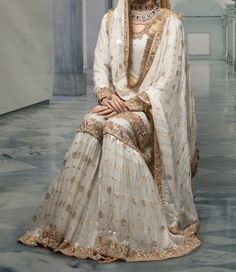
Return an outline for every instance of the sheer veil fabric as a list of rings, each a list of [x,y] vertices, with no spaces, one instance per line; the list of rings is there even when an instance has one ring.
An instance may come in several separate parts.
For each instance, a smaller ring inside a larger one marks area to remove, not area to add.
[[[192,177],[196,170],[198,154],[197,143],[197,125],[194,100],[191,88],[182,21],[177,14],[169,9],[161,8],[154,25],[152,39],[145,37],[150,48],[144,52],[145,60],[141,65],[141,73],[135,88],[130,85],[131,34],[129,20],[129,0],[119,0],[116,9],[104,15],[95,51],[94,70],[94,90],[97,96],[114,93],[126,102],[138,97],[147,110],[135,110],[120,113],[106,120],[103,116],[90,112],[85,115],[64,160],[58,175],[48,188],[45,198],[37,213],[33,217],[31,227],[18,240],[24,244],[32,246],[40,245],[61,252],[65,255],[86,259],[90,258],[99,262],[111,262],[119,259],[128,262],[162,260],[186,255],[200,246],[201,242],[196,236],[199,225],[199,221],[192,189]],[[158,171],[157,178],[150,169]]]
[[[139,89],[139,95],[143,93],[147,94],[152,106],[151,114],[154,122],[156,135],[161,150],[163,167],[162,188],[163,205],[165,212],[169,228],[176,233],[182,233],[190,229],[194,232],[198,230],[199,222],[191,186],[191,160],[196,155],[197,149],[197,140],[196,133],[197,127],[194,98],[190,86],[183,27],[182,20],[174,12],[163,9],[163,20],[160,24],[160,28],[153,41],[144,70],[145,75],[142,83]],[[117,7],[114,11],[113,19],[110,25],[110,54],[112,57],[111,66],[114,88],[120,97],[126,100],[135,95],[128,87],[128,80],[129,38],[129,29],[128,10],[129,4],[127,0],[120,0]]]

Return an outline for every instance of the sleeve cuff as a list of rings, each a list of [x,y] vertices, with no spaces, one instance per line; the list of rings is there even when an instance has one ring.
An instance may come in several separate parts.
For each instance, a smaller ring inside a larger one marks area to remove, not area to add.
[[[131,111],[142,111],[146,112],[151,108],[151,104],[147,94],[143,92],[142,93],[124,102],[126,107]]]
[[[96,91],[96,96],[99,103],[101,103],[102,99],[103,99],[113,94],[113,93],[108,87],[104,87],[99,89]]]

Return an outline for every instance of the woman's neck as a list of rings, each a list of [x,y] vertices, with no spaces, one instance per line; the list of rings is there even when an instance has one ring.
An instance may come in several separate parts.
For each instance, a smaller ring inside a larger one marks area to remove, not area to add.
[[[131,9],[136,10],[149,10],[153,9],[156,5],[156,4],[155,0],[133,0],[131,3]]]

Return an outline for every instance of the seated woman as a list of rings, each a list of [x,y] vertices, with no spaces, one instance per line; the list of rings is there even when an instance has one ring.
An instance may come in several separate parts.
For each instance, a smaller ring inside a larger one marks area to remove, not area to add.
[[[189,68],[187,63],[183,24],[180,16],[170,9],[167,1],[157,2],[153,0],[119,0],[116,8],[106,13],[103,18],[95,52],[94,71],[94,88],[99,104],[86,114],[65,157],[64,162],[57,176],[49,187],[42,205],[34,217],[30,229],[20,237],[19,241],[27,245],[35,246],[39,245],[61,252],[66,255],[93,259],[99,262],[110,262],[120,259],[128,262],[161,260],[186,255],[202,244],[196,236],[199,225],[199,221],[191,185],[197,169],[198,153],[196,137],[196,122],[194,98],[189,83]]]

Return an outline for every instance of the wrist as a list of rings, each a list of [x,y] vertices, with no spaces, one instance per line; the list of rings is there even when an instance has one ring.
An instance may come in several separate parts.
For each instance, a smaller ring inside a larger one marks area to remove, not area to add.
[[[112,95],[113,93],[108,87],[104,87],[99,89],[96,91],[96,96],[99,103],[101,104],[104,99]]]

